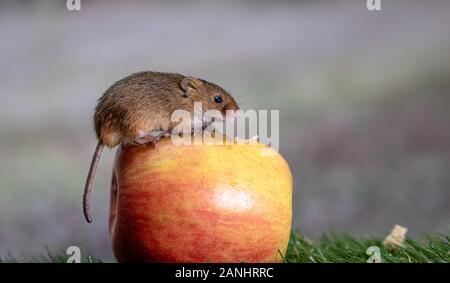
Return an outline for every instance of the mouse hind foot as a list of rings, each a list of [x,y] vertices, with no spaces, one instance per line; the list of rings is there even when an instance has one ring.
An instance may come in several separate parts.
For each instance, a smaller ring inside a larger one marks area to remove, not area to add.
[[[161,138],[165,137],[169,137],[170,135],[168,132],[164,131],[158,131],[154,131],[146,132],[142,132],[137,135],[133,141],[135,144],[142,145],[152,145],[156,147]]]

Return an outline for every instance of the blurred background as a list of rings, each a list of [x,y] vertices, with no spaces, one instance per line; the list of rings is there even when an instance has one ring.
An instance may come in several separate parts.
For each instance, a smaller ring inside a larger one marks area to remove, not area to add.
[[[85,253],[107,260],[113,260],[107,228],[110,176],[115,150],[104,151],[95,180],[92,209],[96,221],[89,226],[83,219],[81,208],[82,191],[96,140],[92,124],[92,117],[97,98],[115,81],[131,73],[142,70],[172,71],[201,77],[219,84],[230,90],[245,109],[280,109],[280,151],[287,160],[294,175],[294,226],[310,238],[335,230],[358,235],[385,236],[395,223],[409,227],[409,236],[417,237],[426,233],[448,233],[450,229],[450,46],[450,1],[381,0],[382,11],[372,13],[366,9],[366,1],[179,1],[81,1],[81,11],[67,11],[65,1],[0,1],[0,255],[29,256],[45,252],[45,247],[56,253],[65,253],[67,246],[76,245]]]

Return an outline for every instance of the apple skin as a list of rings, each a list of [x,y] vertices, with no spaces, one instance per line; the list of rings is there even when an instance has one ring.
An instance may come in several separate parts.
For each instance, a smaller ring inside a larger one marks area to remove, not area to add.
[[[280,262],[285,253],[290,236],[292,215],[292,176],[288,165],[282,156],[266,145],[190,145],[176,146],[172,144],[170,138],[164,138],[159,143],[157,149],[151,146],[122,146],[117,150],[112,179],[109,229],[114,255],[119,262],[176,262],[180,263],[195,262]],[[262,156],[262,150],[272,150],[273,156]]]

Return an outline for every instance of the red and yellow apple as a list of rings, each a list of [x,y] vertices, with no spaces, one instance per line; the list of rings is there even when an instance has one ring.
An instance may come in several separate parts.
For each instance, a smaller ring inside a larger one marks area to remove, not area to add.
[[[119,262],[280,262],[286,250],[291,230],[292,206],[292,177],[289,167],[281,155],[274,151],[273,154],[262,154],[264,150],[274,150],[262,144],[202,145],[187,145],[177,146],[172,144],[169,137],[160,141],[157,148],[150,146],[128,146],[119,148],[116,155],[111,188],[110,219],[109,228],[114,254]]]

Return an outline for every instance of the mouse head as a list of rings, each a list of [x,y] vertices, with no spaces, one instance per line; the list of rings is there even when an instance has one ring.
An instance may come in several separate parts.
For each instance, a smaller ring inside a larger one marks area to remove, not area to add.
[[[221,112],[224,117],[226,116],[226,111],[229,110],[235,111],[239,110],[238,105],[230,94],[219,86],[215,84],[196,78],[190,77],[186,77],[181,81],[180,85],[183,92],[183,96],[186,98],[190,98],[192,102],[202,102],[202,108],[204,112],[211,110],[217,110]]]

